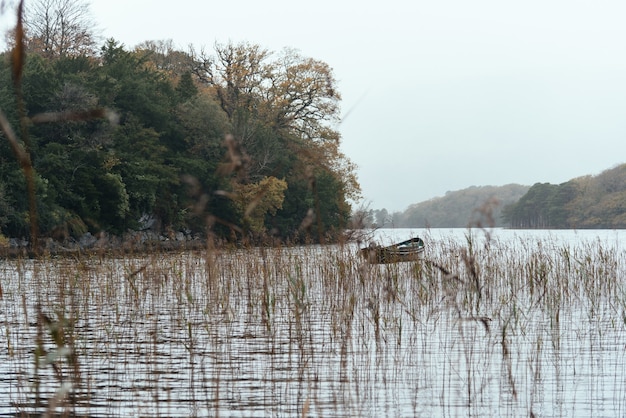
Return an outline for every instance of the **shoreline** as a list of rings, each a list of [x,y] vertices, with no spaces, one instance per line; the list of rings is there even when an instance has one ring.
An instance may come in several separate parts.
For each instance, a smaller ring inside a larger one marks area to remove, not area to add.
[[[49,237],[40,239],[38,248],[32,248],[29,241],[23,238],[8,238],[5,245],[0,245],[0,258],[37,258],[51,256],[74,256],[93,255],[142,254],[158,251],[166,252],[173,251],[201,250],[207,248],[207,240],[181,232],[175,234],[172,238],[149,231],[137,231],[121,237],[102,233],[97,236],[87,233],[77,239],[72,238],[61,241]]]

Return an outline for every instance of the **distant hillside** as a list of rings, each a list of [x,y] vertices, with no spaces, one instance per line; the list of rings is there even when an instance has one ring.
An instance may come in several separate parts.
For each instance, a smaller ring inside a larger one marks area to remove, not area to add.
[[[573,179],[561,184],[537,183],[531,187],[515,184],[500,186],[474,186],[458,191],[449,191],[442,197],[438,197],[412,205],[406,211],[389,214],[386,209],[378,210],[370,210],[361,214],[363,223],[366,227],[427,228],[463,228],[469,226],[491,226],[521,228],[588,229],[626,229],[626,164],[621,164],[594,176],[588,175]]]
[[[505,226],[501,215],[504,207],[515,203],[529,191],[529,186],[513,184],[502,186],[474,186],[461,190],[448,192],[442,197],[438,197],[412,205],[402,213],[394,213],[393,218],[394,227],[466,227],[471,224],[475,225],[479,221],[482,225]]]
[[[524,196],[515,204],[505,210],[503,214],[508,225],[518,228],[552,228],[575,229],[594,228],[621,229],[626,228],[626,164],[622,164],[595,176],[586,176],[573,179],[559,185],[554,185],[547,183],[538,183],[532,186]]]

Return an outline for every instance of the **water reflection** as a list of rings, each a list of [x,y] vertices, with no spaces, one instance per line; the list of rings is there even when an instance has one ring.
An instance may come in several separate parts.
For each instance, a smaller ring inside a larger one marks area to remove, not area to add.
[[[619,241],[555,237],[494,234],[486,247],[484,236],[476,236],[472,245],[463,231],[438,236],[432,231],[421,231],[429,237],[428,261],[379,266],[365,265],[357,254],[358,245],[223,252],[211,255],[191,253],[119,260],[51,260],[45,263],[15,260],[2,262],[2,322],[6,343],[0,355],[0,415],[68,410],[86,416],[430,416],[623,416],[626,412],[624,257]],[[456,274],[446,276],[434,264]],[[57,330],[62,330],[62,339],[54,340]]]

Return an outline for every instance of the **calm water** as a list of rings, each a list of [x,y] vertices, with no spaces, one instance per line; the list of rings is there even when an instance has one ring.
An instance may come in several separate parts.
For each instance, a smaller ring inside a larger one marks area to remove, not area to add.
[[[162,255],[144,258],[29,261],[0,261],[1,287],[0,415],[70,411],[89,416],[521,416],[626,416],[626,233],[619,231],[470,231],[456,230],[379,230],[367,238],[385,244],[418,235],[427,239],[426,261],[385,265],[367,265],[358,258],[358,245]]]

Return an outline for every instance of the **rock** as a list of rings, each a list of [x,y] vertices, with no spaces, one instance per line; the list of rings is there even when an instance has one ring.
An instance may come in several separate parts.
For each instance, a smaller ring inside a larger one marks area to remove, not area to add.
[[[80,248],[85,249],[93,247],[96,242],[97,242],[97,238],[93,236],[90,232],[87,232],[80,237],[78,241]]]
[[[28,247],[29,243],[27,239],[21,238],[10,238],[9,241],[9,247],[12,248],[24,248]]]

